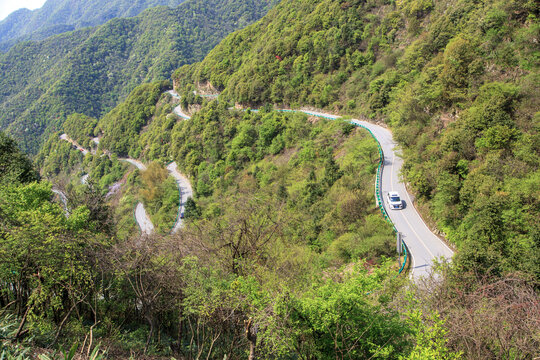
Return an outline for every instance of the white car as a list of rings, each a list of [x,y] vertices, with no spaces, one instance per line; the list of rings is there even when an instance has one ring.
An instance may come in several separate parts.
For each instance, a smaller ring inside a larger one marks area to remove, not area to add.
[[[388,192],[387,196],[388,202],[390,209],[403,209],[403,204],[398,192],[392,191],[390,192]]]

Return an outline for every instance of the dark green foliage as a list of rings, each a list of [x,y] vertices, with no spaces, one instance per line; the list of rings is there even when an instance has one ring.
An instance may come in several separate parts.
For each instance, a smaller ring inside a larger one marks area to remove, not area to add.
[[[106,1],[102,0],[89,0],[83,1],[63,0],[59,1],[49,0],[39,9],[32,11],[25,9],[18,10],[0,22],[0,50],[6,51],[13,45],[21,41],[44,39],[49,36],[86,27],[100,25],[114,18],[129,17],[136,16],[145,9],[161,5],[176,7],[185,0],[146,0],[134,2],[125,0]]]
[[[74,140],[83,147],[88,149],[92,147],[91,137],[93,138],[95,128],[98,122],[97,119],[89,117],[85,115],[81,114],[70,114],[67,118],[63,126],[64,131],[70,138]]]
[[[39,176],[36,171],[35,171],[31,162],[25,155],[21,153],[14,140],[0,131],[0,185],[5,186],[9,184],[16,184],[27,183],[38,180]]]
[[[18,139],[23,149],[35,153],[52,132],[60,130],[67,116],[73,113],[79,113],[98,118],[104,115],[141,83],[168,79],[172,71],[181,65],[198,61],[227,34],[249,24],[264,14],[271,1],[212,0],[208,1],[196,0],[183,4],[175,9],[160,7],[148,10],[134,18],[113,20],[97,28],[88,28],[60,35],[41,41],[18,44],[5,54],[0,54],[0,129],[6,129]]]
[[[106,149],[122,156],[126,156],[129,152],[134,158],[138,158],[140,154],[130,150],[133,148],[137,141],[137,137],[142,128],[146,125],[150,118],[154,113],[156,104],[163,91],[170,87],[170,83],[167,80],[150,84],[141,85],[132,92],[125,101],[115,108],[101,119],[95,131],[96,135],[103,134],[100,143],[99,149]]]
[[[201,214],[200,210],[196,203],[194,199],[190,197],[186,202],[184,215],[186,219],[197,219]]]
[[[60,139],[60,133],[56,133],[51,135],[47,141],[43,146],[40,152],[35,159],[36,163],[40,169],[41,174],[46,178],[51,179],[60,174],[69,174],[81,164],[83,160],[83,154],[79,151],[70,143]]]

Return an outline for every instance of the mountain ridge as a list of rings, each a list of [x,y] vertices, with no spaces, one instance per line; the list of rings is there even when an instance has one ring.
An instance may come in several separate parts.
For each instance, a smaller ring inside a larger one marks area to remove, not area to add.
[[[138,0],[133,2],[121,0],[110,1],[96,0],[75,1],[71,0],[47,0],[41,8],[33,10],[21,9],[14,12],[0,22],[0,50],[5,51],[18,42],[32,40],[41,40],[53,35],[86,27],[101,25],[114,18],[135,17],[145,9],[161,5],[174,8],[186,0]]]

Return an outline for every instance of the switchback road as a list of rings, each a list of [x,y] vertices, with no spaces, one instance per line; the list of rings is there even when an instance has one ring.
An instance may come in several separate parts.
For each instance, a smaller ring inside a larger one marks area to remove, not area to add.
[[[381,126],[363,120],[350,120],[355,124],[369,129],[381,145],[384,156],[384,161],[381,179],[381,193],[385,208],[396,228],[402,235],[412,257],[411,270],[411,277],[416,278],[428,275],[435,260],[442,257],[450,260],[454,253],[446,244],[446,243],[432,232],[425,223],[413,204],[413,197],[407,190],[400,176],[403,163],[399,150],[389,130]],[[404,208],[400,210],[390,210],[387,201],[387,194],[391,191],[398,191],[404,203]],[[340,116],[325,113],[306,110],[300,110],[304,113],[329,119],[340,119]]]

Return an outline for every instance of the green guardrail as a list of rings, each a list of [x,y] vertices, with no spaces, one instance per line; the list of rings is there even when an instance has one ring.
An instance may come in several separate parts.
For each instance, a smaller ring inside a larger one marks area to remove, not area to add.
[[[381,188],[382,172],[384,161],[384,153],[380,144],[378,140],[371,130],[365,126],[351,121],[349,123],[362,128],[368,131],[377,144],[379,155],[379,163],[377,169],[376,176],[375,191],[377,204],[382,214],[385,219],[392,227],[394,235],[398,236],[398,232],[395,226],[391,220],[383,204],[383,200],[381,194]],[[404,255],[403,263],[401,265],[399,270],[399,274],[403,273],[407,260],[408,254],[407,247],[404,241],[402,239],[401,243]]]

